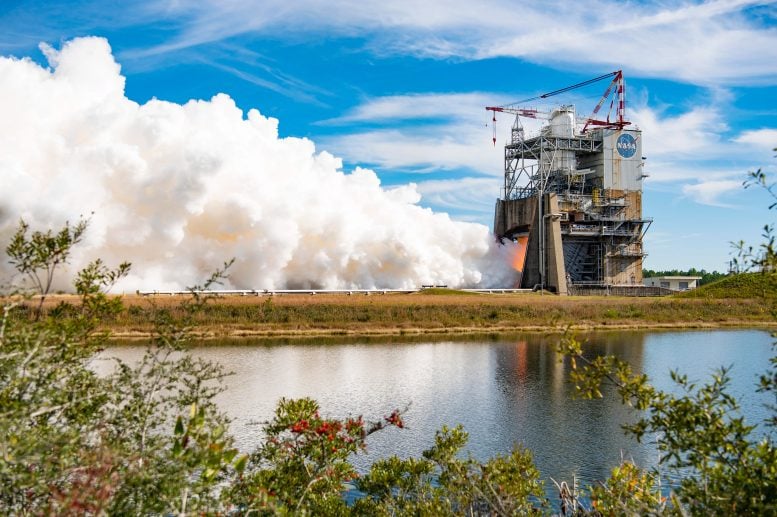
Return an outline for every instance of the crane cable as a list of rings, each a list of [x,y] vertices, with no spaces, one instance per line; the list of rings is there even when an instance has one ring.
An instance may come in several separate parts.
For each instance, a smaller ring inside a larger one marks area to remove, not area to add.
[[[495,147],[496,142],[497,138],[496,129],[496,113],[494,110],[492,120],[493,134],[492,139],[494,147]]]
[[[537,96],[525,99],[501,106],[502,107],[508,107],[536,100],[543,99],[553,96],[600,81],[604,79],[612,77],[619,73],[616,71],[607,74],[559,89]]]
[[[621,71],[618,70],[578,83],[562,88],[540,95],[500,106],[498,108],[506,108],[522,104],[536,100],[543,99],[585,86],[595,83],[608,78],[616,76]],[[493,129],[493,138],[492,136],[493,145],[495,146],[497,138],[496,137],[496,110],[486,107],[487,110],[491,109],[493,113],[492,125]],[[611,102],[610,111],[612,110],[612,104]],[[609,112],[608,114],[608,122],[609,120]]]

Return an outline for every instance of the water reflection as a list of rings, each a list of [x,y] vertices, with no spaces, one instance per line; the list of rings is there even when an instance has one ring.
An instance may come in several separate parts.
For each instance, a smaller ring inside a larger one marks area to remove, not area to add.
[[[497,447],[505,443],[520,443],[534,451],[536,462],[541,471],[554,478],[571,480],[573,475],[584,480],[598,479],[624,456],[632,458],[641,464],[647,464],[650,449],[626,438],[621,431],[621,424],[629,420],[630,415],[622,406],[610,402],[579,400],[574,399],[574,387],[568,383],[569,365],[554,353],[546,337],[534,336],[518,341],[510,346],[493,347],[496,358],[495,376],[502,399],[499,405],[503,408],[498,426],[502,436],[490,447]],[[645,340],[644,334],[619,338],[628,340],[628,349],[621,350],[639,369]],[[591,340],[586,349],[588,354],[612,353],[612,339],[606,335]],[[484,456],[488,456],[488,449],[483,449]]]
[[[234,373],[218,402],[233,420],[232,429],[241,448],[249,449],[259,441],[262,429],[254,423],[269,419],[279,398],[310,396],[319,401],[326,415],[341,416],[363,414],[366,419],[376,419],[410,403],[405,419],[408,430],[391,429],[372,438],[368,455],[356,458],[357,467],[366,468],[374,458],[395,453],[404,457],[417,454],[432,445],[435,431],[444,425],[463,424],[470,435],[469,452],[481,459],[508,452],[518,443],[531,449],[543,476],[569,480],[575,475],[584,482],[602,478],[624,455],[648,467],[657,459],[652,445],[641,445],[625,437],[620,426],[632,416],[614,397],[594,401],[576,400],[567,379],[569,365],[560,361],[552,346],[559,337],[526,335],[507,338],[435,342],[268,345],[249,341],[229,341],[195,348],[194,354],[220,363]],[[754,379],[767,366],[771,339],[766,331],[707,331],[660,333],[623,332],[587,335],[586,354],[613,353],[630,362],[639,371],[646,371],[661,388],[670,386],[667,372],[673,366],[689,373],[690,378],[704,380],[716,366],[734,364],[734,393],[747,395],[742,405],[749,417],[764,418],[763,398],[753,394]],[[139,346],[121,346],[106,352],[131,361],[143,352]]]

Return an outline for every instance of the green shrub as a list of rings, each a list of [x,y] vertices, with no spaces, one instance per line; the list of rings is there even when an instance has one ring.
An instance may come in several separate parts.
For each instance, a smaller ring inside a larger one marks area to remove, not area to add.
[[[99,377],[89,366],[96,353],[107,345],[108,333],[98,331],[100,324],[125,312],[120,299],[106,297],[106,290],[130,270],[127,263],[112,271],[97,260],[76,277],[77,304],[62,304],[43,314],[44,282],[37,286],[41,301],[30,306],[28,297],[6,296],[0,318],[0,512],[11,515],[56,514],[166,515],[213,514],[252,515],[518,515],[550,513],[550,507],[530,452],[520,448],[484,462],[461,456],[468,437],[460,427],[438,431],[434,446],[418,458],[377,460],[366,474],[358,476],[350,458],[365,449],[367,437],[390,426],[404,428],[402,412],[397,410],[377,422],[365,422],[361,417],[325,418],[313,399],[281,400],[254,452],[240,455],[227,431],[228,421],[214,403],[227,373],[216,365],[185,353],[191,338],[189,330],[200,318],[209,298],[194,295],[173,310],[152,306],[141,314],[152,322],[155,332],[142,358],[132,365],[116,360],[112,372]],[[753,427],[737,415],[737,401],[727,392],[728,374],[724,368],[708,384],[697,386],[678,373],[672,375],[682,392],[679,396],[653,388],[645,376],[634,374],[629,365],[613,357],[586,358],[575,339],[564,339],[558,350],[570,360],[581,396],[600,397],[602,383],[613,383],[625,403],[644,413],[626,429],[640,440],[659,432],[663,466],[682,481],[667,498],[659,489],[657,474],[623,462],[604,483],[583,492],[588,498],[561,490],[563,510],[581,515],[662,514],[725,515],[764,515],[777,513],[777,457],[771,433],[759,441],[752,437]],[[63,253],[36,256],[24,266],[34,271],[54,271]],[[777,394],[777,355],[760,382],[759,390]],[[269,298],[258,313],[264,318],[288,318],[293,308],[277,309]],[[353,485],[364,495],[348,507],[342,494]],[[19,249],[26,249],[27,227],[22,226],[13,243]],[[200,288],[219,282],[229,263]],[[777,424],[774,407],[769,424]]]

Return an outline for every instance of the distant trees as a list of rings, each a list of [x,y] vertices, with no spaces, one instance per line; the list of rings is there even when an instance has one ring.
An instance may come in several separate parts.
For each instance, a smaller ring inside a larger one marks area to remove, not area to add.
[[[643,269],[643,277],[647,278],[650,277],[677,276],[698,276],[702,278],[698,283],[698,285],[704,285],[718,280],[728,276],[728,273],[722,273],[715,271],[709,272],[704,269],[698,270],[695,268],[691,268],[687,270],[679,270],[675,269],[669,270],[659,270]]]

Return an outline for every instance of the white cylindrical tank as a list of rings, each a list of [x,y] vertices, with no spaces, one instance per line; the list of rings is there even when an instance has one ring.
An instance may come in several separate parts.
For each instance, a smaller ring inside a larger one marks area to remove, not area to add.
[[[568,105],[558,107],[551,112],[549,128],[549,137],[554,138],[574,138],[576,123],[575,106]],[[576,159],[575,152],[570,150],[558,150],[551,153],[547,152],[543,154],[541,161],[542,168],[547,171],[554,171],[563,172],[568,174],[572,172],[576,169]]]
[[[552,111],[550,121],[551,136],[563,138],[573,138],[575,132],[576,118],[574,106],[561,106]]]

